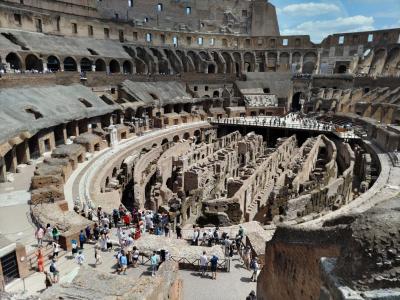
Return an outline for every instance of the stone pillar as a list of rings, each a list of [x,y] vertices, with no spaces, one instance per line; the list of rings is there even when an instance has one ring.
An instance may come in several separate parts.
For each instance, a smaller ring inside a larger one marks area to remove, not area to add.
[[[5,162],[4,157],[0,157],[0,182],[6,182],[6,166]],[[1,270],[1,263],[0,265],[0,277],[2,273]],[[0,278],[0,290],[1,288],[1,276]]]
[[[64,142],[65,144],[68,138],[67,130],[66,128],[66,124],[61,125],[64,127],[62,129]]]
[[[95,72],[96,70],[96,65],[94,64],[92,64],[92,71]]]
[[[111,147],[115,147],[118,143],[118,138],[117,129],[115,125],[110,125],[108,128],[110,136],[110,145]]]
[[[304,55],[301,55],[300,60],[300,67],[298,71],[300,73],[302,73],[304,60]]]
[[[46,63],[43,59],[42,61],[43,67],[43,72],[47,72],[48,71],[47,62]]]
[[[60,71],[63,72],[64,72],[64,64],[61,60],[60,62]]]
[[[321,55],[321,51],[318,51],[317,60],[315,74],[320,74],[320,69]]]
[[[16,173],[17,165],[17,164],[16,147],[14,146],[11,151],[12,158],[12,162],[11,165],[10,172]]]
[[[22,162],[25,163],[29,161],[30,159],[30,154],[28,140],[25,140],[22,142],[23,146],[23,150],[24,152]]]

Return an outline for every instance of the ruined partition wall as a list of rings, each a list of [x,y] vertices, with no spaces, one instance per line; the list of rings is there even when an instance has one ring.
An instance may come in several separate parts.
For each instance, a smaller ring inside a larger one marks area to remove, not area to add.
[[[252,220],[260,207],[268,205],[269,192],[275,181],[276,176],[280,172],[281,164],[289,159],[297,145],[296,138],[293,136],[286,139],[279,139],[277,145],[276,149],[267,149],[264,143],[260,144],[264,148],[253,160],[249,160],[247,164],[243,160],[239,168],[237,176],[228,179],[227,184],[227,196],[214,199],[203,200],[203,213],[207,220],[223,224],[239,223],[245,220]],[[252,144],[245,140],[239,146],[238,152],[240,160],[245,154],[251,153]],[[250,140],[263,138],[259,136],[252,135],[245,137]]]
[[[340,255],[341,246],[341,242],[345,235],[345,231],[340,228],[318,229],[300,229],[292,227],[278,227],[272,240],[266,244],[265,261],[265,265],[257,279],[257,299],[262,300],[311,300],[318,300],[321,286],[319,260],[322,257],[336,257]]]

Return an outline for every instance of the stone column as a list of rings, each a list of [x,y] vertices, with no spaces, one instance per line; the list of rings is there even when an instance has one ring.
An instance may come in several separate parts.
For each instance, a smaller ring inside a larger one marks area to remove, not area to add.
[[[0,182],[6,182],[6,167],[4,157],[0,157]],[[0,267],[0,274],[2,274],[1,271],[1,264]],[[0,278],[0,282],[1,284],[1,280]],[[1,289],[1,285],[0,283],[0,287]]]
[[[66,128],[66,124],[61,125],[64,127],[62,129],[64,142],[65,144],[68,138],[67,130]]]
[[[42,61],[43,67],[43,72],[47,72],[48,71],[47,62],[46,63],[43,59]]]
[[[25,163],[29,161],[30,159],[30,152],[29,147],[28,140],[24,140],[23,142],[24,152],[23,162]]]
[[[11,169],[10,167],[10,172],[16,173],[17,165],[16,148],[15,146],[14,146],[11,151],[12,158]]]
[[[304,60],[304,55],[302,54],[300,58],[300,69],[297,71],[300,73],[302,73]]]
[[[108,128],[110,136],[110,145],[111,147],[115,147],[118,143],[118,138],[117,129],[115,125],[110,125]]]

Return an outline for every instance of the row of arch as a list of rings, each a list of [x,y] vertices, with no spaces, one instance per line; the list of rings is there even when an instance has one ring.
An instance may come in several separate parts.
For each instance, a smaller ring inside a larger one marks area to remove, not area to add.
[[[370,52],[370,53],[366,59],[366,61],[371,60],[369,71],[369,75],[379,75],[396,76],[400,76],[400,47],[396,46],[388,51],[388,49],[382,48]]]
[[[11,69],[16,70],[20,70],[24,69],[29,71],[34,70],[41,72],[44,70],[44,66],[43,62],[45,63],[49,71],[55,72],[63,70],[66,71],[78,71],[78,70],[87,72],[92,71],[99,71],[103,72],[108,71],[111,73],[129,73],[129,74],[133,73],[133,65],[131,61],[125,60],[122,64],[115,59],[110,60],[108,67],[105,60],[101,58],[94,60],[84,57],[78,61],[74,58],[70,56],[66,57],[61,61],[57,56],[53,55],[48,56],[44,61],[34,54],[28,54],[24,61],[18,54],[11,52],[6,56],[5,61],[9,64]],[[23,61],[25,65],[23,69]]]
[[[270,52],[266,53],[262,52],[240,52],[214,51],[210,52],[204,51],[197,52],[192,50],[187,51],[179,50],[138,47],[132,47],[124,45],[123,48],[132,58],[121,62],[116,59],[111,59],[107,65],[103,58],[91,59],[84,57],[78,60],[71,56],[66,57],[62,60],[55,55],[48,56],[47,59],[42,59],[34,54],[28,54],[24,60],[16,52],[9,53],[6,57],[6,62],[10,64],[11,69],[22,70],[25,64],[25,70],[32,70],[43,71],[44,63],[48,70],[53,71],[106,71],[113,73],[164,74],[196,73],[223,74],[239,74],[243,72],[289,71],[294,63],[297,67],[297,70],[306,73],[313,73],[318,59],[316,52],[308,52],[303,55],[299,52],[295,52],[291,54],[287,52]]]

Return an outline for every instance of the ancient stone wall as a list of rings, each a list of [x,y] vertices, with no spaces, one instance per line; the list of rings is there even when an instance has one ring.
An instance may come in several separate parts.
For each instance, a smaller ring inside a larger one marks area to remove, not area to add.
[[[265,261],[265,265],[258,277],[257,284],[257,299],[264,300],[269,299],[273,300],[312,299],[320,299],[319,296],[321,283],[320,276],[319,259],[322,257],[337,257],[340,253],[340,248],[341,241],[344,237],[344,231],[340,229],[297,229],[289,227],[278,227],[273,238],[266,246]]]

